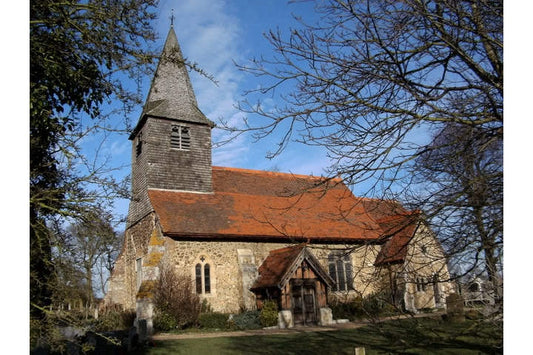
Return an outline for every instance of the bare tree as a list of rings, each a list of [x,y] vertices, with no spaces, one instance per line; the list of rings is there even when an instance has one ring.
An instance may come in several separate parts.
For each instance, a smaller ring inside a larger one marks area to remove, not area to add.
[[[247,97],[238,107],[249,115],[245,127],[226,127],[236,135],[251,131],[257,140],[277,133],[281,138],[269,157],[277,155],[292,141],[326,148],[332,161],[327,171],[330,176],[341,175],[350,186],[370,182],[367,196],[387,197],[412,202],[414,208],[424,208],[431,221],[438,223],[451,216],[455,225],[445,225],[437,231],[446,240],[450,252],[484,260],[487,273],[494,278],[501,252],[502,167],[500,163],[503,138],[503,2],[487,0],[410,0],[400,1],[378,0],[327,0],[314,2],[319,18],[314,24],[298,18],[300,24],[285,35],[278,30],[265,34],[274,51],[272,56],[259,58],[238,67],[261,79],[261,86],[247,92]],[[271,97],[279,99],[280,104],[270,107]],[[455,228],[463,224],[469,225],[468,231]]]
[[[426,193],[411,197],[434,218],[434,225],[454,263],[460,264],[466,274],[470,271],[479,272],[487,277],[496,300],[500,303],[502,296],[501,284],[503,249],[503,155],[502,142],[490,135],[475,127],[467,127],[454,124],[449,124],[434,137],[430,150],[425,151],[417,160],[418,179],[428,185]]]
[[[105,283],[109,274],[104,271],[113,267],[112,263],[108,265],[109,261],[118,252],[121,240],[113,228],[111,215],[101,209],[86,211],[84,218],[74,223],[64,226],[65,222],[58,218],[55,225],[52,241],[52,261],[55,266],[54,270],[56,283],[54,287],[54,303],[61,304],[69,300],[79,300],[88,305],[94,304],[96,295],[104,293]]]
[[[68,231],[71,246],[70,253],[72,262],[78,267],[84,278],[86,287],[86,296],[89,303],[93,303],[96,289],[99,285],[94,285],[96,267],[101,260],[105,258],[110,246],[116,245],[117,236],[110,223],[111,216],[100,211],[92,211],[87,213],[83,221],[69,226]]]

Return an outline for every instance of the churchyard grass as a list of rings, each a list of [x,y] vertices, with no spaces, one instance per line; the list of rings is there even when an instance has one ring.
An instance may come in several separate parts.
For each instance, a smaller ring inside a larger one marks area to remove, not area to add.
[[[260,335],[235,337],[201,338],[157,341],[142,353],[151,354],[284,354],[354,354],[354,347],[365,347],[366,355],[398,353],[416,354],[501,354],[503,343],[502,323],[476,322],[468,320],[462,323],[450,323],[437,319],[424,318],[426,319],[409,319],[379,323],[355,329],[317,332],[301,332],[283,335]]]

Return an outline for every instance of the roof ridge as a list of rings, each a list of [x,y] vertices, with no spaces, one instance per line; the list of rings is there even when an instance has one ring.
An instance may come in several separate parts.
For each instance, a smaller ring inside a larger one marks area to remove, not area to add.
[[[376,197],[372,197],[356,196],[356,198],[362,200],[362,201],[379,202],[387,202],[396,203],[403,207],[403,206],[400,201],[399,201],[396,199],[384,199]]]
[[[273,250],[270,251],[269,254],[280,253],[290,250],[294,249],[303,248],[307,246],[307,243],[297,243],[299,244],[294,244],[281,248]]]
[[[330,180],[339,182],[343,180],[337,177],[333,178],[330,178],[322,176],[318,176],[301,174],[297,174],[289,172],[278,172],[262,170],[232,167],[212,166],[212,170],[220,170],[233,171],[245,173],[256,174],[256,175],[261,174],[283,176],[289,176],[297,178],[301,178],[317,180]]]
[[[393,215],[391,215],[380,218],[375,219],[376,222],[380,223],[384,223],[391,222],[397,220],[405,219],[411,217],[417,217],[421,213],[420,210],[416,210],[410,211],[406,210],[405,212],[399,212]]]
[[[274,198],[285,198],[289,199],[294,198],[299,198],[303,195],[321,193],[316,191],[310,189],[306,189],[306,190],[297,194],[292,194],[288,195],[282,194],[267,195],[255,193],[242,192],[224,191],[219,191],[207,192],[187,190],[166,189],[160,188],[148,188],[149,191],[159,191],[163,192],[180,194],[211,195],[234,196],[244,196],[242,195],[261,197],[266,196],[270,196]]]

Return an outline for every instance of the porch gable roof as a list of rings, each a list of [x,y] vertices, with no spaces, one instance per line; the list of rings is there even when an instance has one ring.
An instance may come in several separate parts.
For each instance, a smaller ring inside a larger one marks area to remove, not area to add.
[[[259,268],[259,277],[251,288],[253,290],[268,288],[283,288],[291,278],[302,263],[305,260],[319,277],[329,288],[335,283],[322,267],[318,261],[308,249],[305,243],[287,247],[271,251]]]

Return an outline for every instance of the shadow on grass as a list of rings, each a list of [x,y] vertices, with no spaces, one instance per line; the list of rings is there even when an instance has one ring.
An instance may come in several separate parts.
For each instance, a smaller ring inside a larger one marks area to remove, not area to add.
[[[287,335],[275,335],[178,340],[157,342],[153,348],[148,349],[148,354],[271,354],[353,354],[355,347],[364,346],[367,354],[502,354],[503,335],[500,327],[490,323],[479,323],[467,322],[459,324],[445,323],[439,320],[424,319],[424,320],[413,319],[375,324],[356,329],[320,332],[303,332]]]

